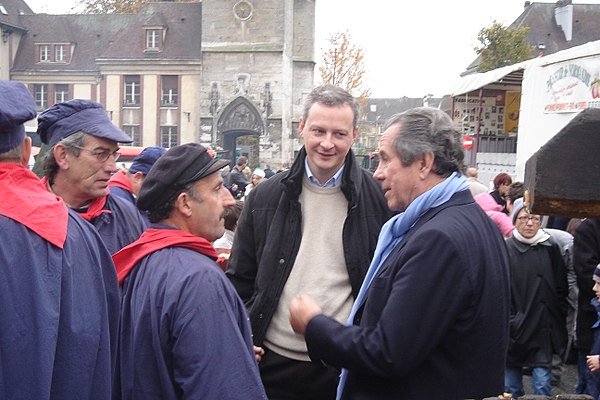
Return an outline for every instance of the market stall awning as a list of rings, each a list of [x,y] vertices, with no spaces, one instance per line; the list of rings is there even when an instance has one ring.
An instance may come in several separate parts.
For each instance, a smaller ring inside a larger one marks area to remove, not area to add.
[[[452,92],[452,97],[468,93],[494,83],[501,85],[521,85],[524,71],[533,60],[528,60],[508,66],[492,70],[487,72],[468,75],[461,78]]]

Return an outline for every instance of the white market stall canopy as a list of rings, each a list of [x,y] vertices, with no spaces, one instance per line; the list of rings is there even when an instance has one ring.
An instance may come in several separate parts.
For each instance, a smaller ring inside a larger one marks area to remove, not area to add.
[[[489,85],[494,84],[506,86],[520,86],[523,78],[523,72],[534,60],[527,60],[525,61],[508,66],[496,69],[483,73],[470,74],[463,77],[459,80],[451,95],[453,97],[469,93]]]

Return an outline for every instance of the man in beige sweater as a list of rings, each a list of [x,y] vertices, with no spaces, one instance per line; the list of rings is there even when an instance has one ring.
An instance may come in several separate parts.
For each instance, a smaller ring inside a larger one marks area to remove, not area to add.
[[[351,147],[358,134],[358,106],[356,100],[344,90],[329,84],[315,88],[308,96],[299,128],[304,144],[290,169],[263,182],[250,193],[246,200],[237,228],[227,274],[248,307],[254,335],[254,345],[265,347],[265,354],[260,364],[261,377],[269,399],[334,399],[339,373],[338,369],[311,361],[303,338],[293,332],[289,323],[288,303],[300,292],[309,292],[339,321],[346,320],[374,251],[380,229],[391,215],[380,187],[370,173],[357,166]]]

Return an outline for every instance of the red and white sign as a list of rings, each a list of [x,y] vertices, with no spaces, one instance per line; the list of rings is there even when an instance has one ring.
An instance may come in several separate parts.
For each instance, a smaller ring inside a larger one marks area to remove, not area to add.
[[[471,149],[473,145],[473,141],[470,135],[465,135],[463,139],[464,146],[465,150],[471,150]]]

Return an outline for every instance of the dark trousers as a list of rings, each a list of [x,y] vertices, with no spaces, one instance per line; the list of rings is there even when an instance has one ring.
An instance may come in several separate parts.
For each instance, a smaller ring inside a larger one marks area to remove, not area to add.
[[[266,348],[265,353],[259,365],[261,378],[269,400],[331,400],[335,399],[340,371],[336,368],[319,363],[293,360],[282,356]]]

